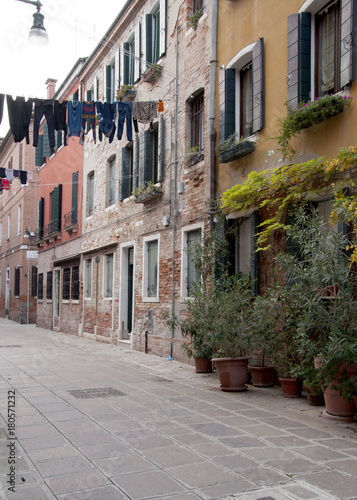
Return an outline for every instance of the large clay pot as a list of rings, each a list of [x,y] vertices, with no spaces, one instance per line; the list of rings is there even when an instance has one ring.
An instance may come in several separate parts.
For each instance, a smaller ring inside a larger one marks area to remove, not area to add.
[[[275,366],[262,366],[264,367],[256,366],[250,366],[248,367],[251,373],[252,378],[253,386],[258,387],[270,387],[274,385],[275,375]]]
[[[342,377],[342,373],[346,372],[349,377],[357,377],[357,364],[351,364],[343,363],[336,377],[336,381],[332,381],[329,387],[325,390],[324,395],[325,402],[326,406],[326,413],[322,415],[328,417],[330,416],[335,417],[340,417],[348,419],[353,419],[354,414],[357,412],[357,409],[355,401],[349,401],[344,398],[341,395],[338,390],[331,388],[338,385],[337,380]]]
[[[283,393],[284,397],[293,398],[301,397],[303,382],[301,379],[291,378],[287,378],[279,377],[279,379]]]
[[[324,403],[324,398],[323,393],[319,390],[313,390],[308,387],[305,387],[307,398],[309,405],[314,406],[322,406],[326,403]]]
[[[195,357],[194,359],[195,361],[196,373],[205,373],[212,372],[212,363],[211,359],[206,359],[202,357]]]
[[[240,357],[238,358],[214,358],[211,360],[215,363],[221,386],[221,390],[226,391],[243,391],[247,390],[247,383],[249,378],[248,369],[248,364],[249,358],[245,357]]]

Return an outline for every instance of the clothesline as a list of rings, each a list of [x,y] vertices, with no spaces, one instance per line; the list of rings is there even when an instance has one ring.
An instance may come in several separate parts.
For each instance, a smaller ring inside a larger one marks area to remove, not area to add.
[[[14,178],[19,178],[22,185],[26,185],[28,180],[33,180],[33,171],[17,170],[11,168],[11,169],[0,167],[0,193],[3,189],[8,190],[10,189],[11,183]]]

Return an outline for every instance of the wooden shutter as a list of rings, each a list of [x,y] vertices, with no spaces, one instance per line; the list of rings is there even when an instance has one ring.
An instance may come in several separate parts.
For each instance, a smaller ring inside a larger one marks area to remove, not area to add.
[[[161,57],[165,54],[166,50],[166,0],[160,0],[160,15],[159,13],[160,19],[160,50],[159,52]]]
[[[253,50],[252,68],[253,70],[253,133],[261,130],[264,126],[264,39],[260,38],[258,42],[254,45]]]
[[[121,70],[123,73],[123,80],[122,84],[125,85],[129,84],[129,78],[130,58],[129,56],[130,44],[126,42],[122,44],[123,52],[123,64],[121,68]]]
[[[143,19],[144,28],[143,33],[143,39],[142,37],[143,43],[143,54],[144,64],[147,63],[152,63],[153,61],[152,44],[152,15],[150,14],[146,14]],[[145,37],[144,39],[144,35],[145,33]]]
[[[53,225],[52,230],[56,231],[60,231],[61,229],[61,223],[62,201],[62,186],[60,183],[59,186],[54,188],[54,190],[52,196],[52,217],[51,219],[54,224]]]
[[[287,24],[287,32],[288,71],[287,80],[287,102],[294,108],[302,101],[306,102],[310,99],[311,85],[311,15],[308,13],[302,13],[300,14],[294,14],[288,17]]]
[[[119,159],[119,201],[129,197],[131,193],[129,192],[130,184],[130,153],[129,148],[123,147],[120,152]]]
[[[141,54],[141,39],[140,35],[141,31],[140,26],[140,22],[138,22],[135,27],[135,51],[134,72],[134,82],[135,82],[140,78],[141,60],[140,62]]]
[[[43,197],[41,197],[39,202],[38,203],[38,221],[39,235],[39,239],[42,239],[43,235],[44,219],[44,209],[45,201]]]
[[[352,82],[355,77],[355,35],[356,11],[355,0],[341,0],[341,23],[340,60],[340,87],[341,89]]]
[[[99,101],[98,100],[98,77],[95,77],[94,80],[94,90],[93,95],[94,93],[93,97],[95,102]]]
[[[36,148],[35,149],[35,166],[42,166],[44,157],[43,152],[43,135],[39,135],[38,140],[38,144]]]
[[[18,297],[20,296],[20,268],[16,266],[15,271],[14,289],[14,295]]]
[[[138,134],[135,134],[133,138],[133,172],[132,189],[135,190],[138,186],[139,165],[139,138]]]
[[[140,138],[140,185],[145,186],[149,182],[153,182],[153,134],[149,130],[141,131]]]
[[[219,142],[222,142],[235,132],[235,70],[230,68],[224,70],[220,70],[219,75]]]
[[[51,155],[51,150],[49,142],[48,129],[47,123],[44,124],[43,133],[43,157],[50,157]]]
[[[107,64],[104,68],[104,92],[105,100],[108,102],[112,102],[112,91],[111,84],[112,66]]]
[[[38,270],[37,266],[32,266],[31,286],[31,294],[33,297],[37,297],[37,292],[38,274]]]
[[[158,180],[161,181],[164,177],[164,122],[162,113],[159,114],[158,127]]]
[[[120,85],[120,51],[118,48],[115,52],[115,59],[114,78],[114,97],[116,97],[116,94],[118,89]]]
[[[77,222],[78,199],[78,180],[79,172],[73,172],[72,175],[72,221],[71,219],[72,224],[76,224]]]
[[[258,216],[258,212],[256,211],[250,216],[251,224],[251,251],[250,270],[250,274],[252,282],[251,288],[253,296],[258,294],[258,263],[259,255],[256,249],[256,242],[257,228],[259,223]]]

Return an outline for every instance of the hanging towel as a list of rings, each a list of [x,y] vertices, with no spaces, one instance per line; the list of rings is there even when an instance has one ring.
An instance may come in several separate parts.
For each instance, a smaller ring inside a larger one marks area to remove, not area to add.
[[[69,101],[67,106],[68,116],[67,122],[68,130],[69,137],[74,136],[80,137],[82,121],[82,102],[73,103],[72,101]]]
[[[48,131],[49,144],[51,148],[55,148],[54,122],[53,99],[34,99],[34,113],[33,136],[33,146],[37,147],[38,143],[39,129],[41,120],[44,115],[46,120]]]
[[[6,179],[2,179],[2,188],[6,190],[9,190],[10,188],[10,181],[9,181]]]
[[[27,174],[27,180],[32,180],[33,178],[33,171],[28,171]]]
[[[55,99],[53,108],[54,112],[54,126],[55,130],[60,131],[64,131],[64,146],[68,145],[67,144],[67,101],[64,101],[60,103],[57,99],[56,101]]]
[[[96,122],[95,101],[83,101],[82,106],[82,127],[80,143],[83,144],[84,140],[84,136],[86,132],[86,126],[89,120],[93,133],[93,139],[96,144]]]
[[[20,171],[18,170],[14,170],[14,175],[13,173],[14,177],[15,178],[19,178],[20,176]]]
[[[29,136],[29,128],[31,117],[32,112],[33,100],[29,98],[26,102],[24,97],[18,97],[14,100],[11,95],[7,95],[7,104],[9,117],[10,129],[13,136],[15,142],[21,142],[25,137],[27,145],[30,143]]]
[[[99,140],[102,141],[102,134],[109,138],[109,143],[112,143],[115,133],[116,127],[114,119],[115,119],[116,103],[104,102],[106,103],[97,102],[97,112],[101,115],[99,119]]]
[[[122,137],[125,119],[126,119],[127,137],[128,141],[132,141],[132,108],[133,102],[118,102],[118,110],[119,114],[118,119],[118,123],[117,138],[120,140]]]
[[[0,92],[0,124],[1,124],[3,116],[4,99],[4,94],[1,94]]]
[[[7,169],[5,170],[6,172],[6,179],[10,181],[14,180],[13,179],[13,173],[14,173],[13,169]]]
[[[0,178],[5,178],[6,176],[6,172],[5,168],[0,168]]]
[[[20,179],[22,185],[27,184],[27,171],[20,171]]]

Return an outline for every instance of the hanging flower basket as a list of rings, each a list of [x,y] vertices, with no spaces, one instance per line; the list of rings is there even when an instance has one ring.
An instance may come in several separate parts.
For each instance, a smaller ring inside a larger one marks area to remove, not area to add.
[[[255,151],[255,143],[251,141],[244,141],[235,144],[229,148],[219,152],[219,158],[221,163],[226,163],[242,157],[251,153]]]

